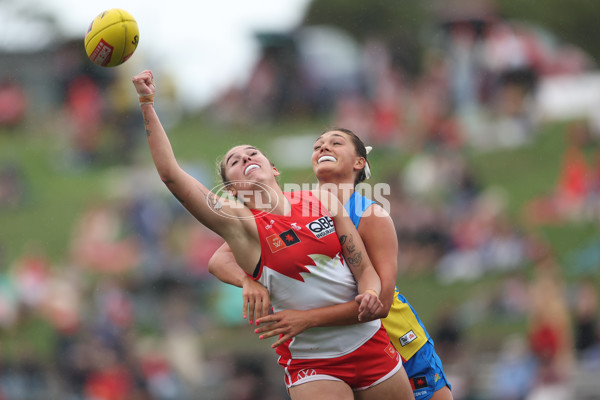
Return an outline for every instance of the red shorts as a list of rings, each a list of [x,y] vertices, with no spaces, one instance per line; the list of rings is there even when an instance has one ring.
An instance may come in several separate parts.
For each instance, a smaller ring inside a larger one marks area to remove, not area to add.
[[[403,366],[399,354],[391,343],[383,327],[375,335],[355,351],[337,358],[314,359],[292,359],[281,356],[278,361],[285,371],[285,383],[288,388],[305,383],[318,380],[332,380],[345,382],[354,390],[364,390],[386,380],[395,374]]]

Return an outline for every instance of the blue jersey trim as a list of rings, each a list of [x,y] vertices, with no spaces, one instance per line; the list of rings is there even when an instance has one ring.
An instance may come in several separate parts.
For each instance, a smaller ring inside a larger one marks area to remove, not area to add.
[[[357,230],[359,225],[362,216],[368,207],[376,202],[363,196],[354,191],[353,193],[344,206]]]
[[[363,196],[354,191],[352,195],[345,204],[344,206],[356,228],[358,228],[362,216],[368,207],[376,202]],[[432,342],[432,340],[425,326],[412,306],[402,294],[398,293],[397,297],[399,301],[408,305],[415,316],[419,324],[423,329],[428,340]]]

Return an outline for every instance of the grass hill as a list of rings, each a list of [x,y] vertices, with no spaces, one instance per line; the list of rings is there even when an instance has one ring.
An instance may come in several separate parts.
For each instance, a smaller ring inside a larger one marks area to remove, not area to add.
[[[0,265],[5,272],[30,242],[41,243],[52,261],[58,266],[65,260],[73,227],[78,217],[90,202],[106,198],[111,180],[124,169],[111,162],[102,162],[91,168],[77,168],[66,162],[68,155],[60,144],[59,134],[51,129],[35,132],[28,127],[0,132],[0,166],[13,165],[19,169],[24,183],[23,202],[18,206],[0,208]],[[509,194],[508,201],[509,212],[515,223],[520,224],[522,206],[532,198],[550,192],[555,185],[565,144],[564,125],[556,124],[543,127],[532,144],[517,149],[477,152],[467,152],[466,156],[484,186],[500,186]],[[234,144],[251,143],[260,147],[268,146],[273,138],[288,135],[318,134],[326,126],[320,121],[289,121],[267,126],[237,128],[209,125],[197,117],[182,121],[169,132],[175,152],[181,162],[192,161],[202,158],[216,161],[215,154],[222,154]],[[402,291],[416,307],[427,325],[434,320],[441,305],[476,296],[480,293],[493,290],[500,277],[491,275],[474,282],[465,282],[442,286],[429,274],[401,278]],[[591,223],[572,223],[539,228],[539,233],[553,246],[571,278],[577,278],[570,272],[568,264],[573,251],[598,238],[598,225]],[[524,321],[486,321],[471,327],[470,334],[482,340],[498,338],[508,332],[522,329]],[[402,155],[387,152],[371,157],[376,180],[378,172],[400,167],[404,160]],[[152,166],[145,144],[143,127],[139,124],[140,147],[136,157],[138,165]],[[282,181],[306,181],[312,175],[310,170],[292,170],[283,174]],[[109,139],[105,146],[111,147]]]

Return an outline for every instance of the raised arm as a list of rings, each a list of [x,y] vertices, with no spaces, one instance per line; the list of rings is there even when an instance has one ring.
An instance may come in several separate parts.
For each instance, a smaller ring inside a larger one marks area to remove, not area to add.
[[[232,206],[231,202],[226,199],[221,199],[181,168],[178,163],[167,135],[154,108],[154,97],[156,89],[154,83],[154,77],[151,71],[145,70],[131,79],[140,98],[140,103],[150,152],[157,171],[162,181],[171,192],[194,217],[207,227],[221,236],[240,254],[259,254],[257,243],[258,237],[252,235],[251,227],[249,223],[244,224],[244,218],[226,218],[223,213],[216,211],[214,205],[218,203],[220,208],[230,215],[248,216],[251,212],[246,208]],[[244,265],[245,268],[251,269],[252,265]]]
[[[238,265],[232,252],[228,245],[225,242],[213,255],[209,261],[208,265],[210,273],[225,283],[242,288],[243,304],[242,314],[244,319],[248,316],[250,325],[255,321],[255,317],[260,318],[268,315],[271,307],[269,292],[263,285],[253,279]]]

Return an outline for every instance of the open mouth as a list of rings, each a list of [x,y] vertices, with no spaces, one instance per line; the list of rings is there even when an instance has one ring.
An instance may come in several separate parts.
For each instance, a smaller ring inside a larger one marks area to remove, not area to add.
[[[337,161],[334,157],[329,155],[327,155],[320,157],[318,160],[318,164],[329,161],[331,162],[335,162]]]
[[[249,172],[255,169],[261,168],[259,166],[259,165],[254,164],[250,164],[244,171],[244,174],[245,176],[248,175]]]

